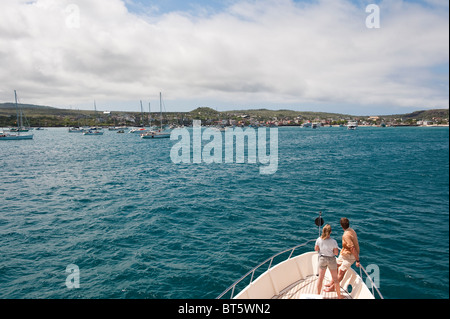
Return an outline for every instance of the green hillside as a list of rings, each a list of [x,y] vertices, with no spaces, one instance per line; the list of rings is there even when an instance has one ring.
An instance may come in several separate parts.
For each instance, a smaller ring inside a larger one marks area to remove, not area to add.
[[[405,114],[400,114],[383,116],[383,117],[391,119],[392,118],[415,119],[420,120],[431,120],[435,118],[443,118],[441,119],[449,118],[449,109],[434,109],[430,110],[423,110]]]
[[[189,112],[165,112],[165,119],[172,123],[183,124],[189,124],[194,119],[200,119],[208,125],[218,120],[231,120],[247,122],[251,119],[257,121],[295,121],[299,123],[304,121],[325,120],[335,123],[342,123],[352,119],[366,119],[368,116],[355,116],[347,114],[305,111],[256,109],[226,111],[220,112],[208,107],[199,107]],[[25,124],[32,126],[71,126],[94,125],[139,125],[143,124],[148,125],[149,113],[116,111],[105,114],[101,112],[82,110],[63,109],[47,106],[28,104],[19,104],[26,118]],[[439,119],[448,122],[449,109],[418,110],[412,113],[391,115],[379,115],[380,121],[412,124],[417,120],[432,120]],[[16,126],[16,108],[14,103],[1,103],[0,108],[0,127]],[[152,112],[151,117],[158,120],[151,123],[157,123],[159,119],[159,112]]]

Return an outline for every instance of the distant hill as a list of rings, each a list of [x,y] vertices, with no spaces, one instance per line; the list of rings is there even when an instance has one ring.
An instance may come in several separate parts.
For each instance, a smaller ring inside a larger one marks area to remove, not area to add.
[[[307,120],[313,121],[317,119],[324,120],[330,120],[334,122],[342,122],[354,119],[361,119],[368,118],[368,116],[358,116],[336,113],[305,111],[256,109],[224,111],[220,112],[209,107],[199,107],[189,112],[166,112],[165,117],[176,121],[181,118],[183,121],[197,119],[208,121],[215,121],[220,119],[247,120],[251,118],[258,121],[289,120],[298,120],[301,122]],[[124,122],[128,125],[142,122],[142,115],[140,112],[120,111],[116,111],[105,114],[91,110],[80,110],[64,109],[47,106],[28,104],[19,104],[30,124],[35,126],[39,125],[48,126],[68,126],[79,125],[87,123],[100,123],[113,125],[117,122]],[[433,109],[431,110],[421,110],[405,114],[385,115],[379,115],[379,119],[387,123],[392,121],[397,122],[407,122],[411,124],[416,120],[427,120],[440,119],[444,120],[449,118],[449,109]],[[14,126],[16,117],[16,107],[14,103],[0,103],[0,127]]]
[[[279,110],[257,109],[251,109],[247,110],[243,110],[225,111],[221,113],[227,114],[248,115],[252,117],[269,118],[273,118],[275,117],[279,119],[286,118],[295,118],[297,117],[310,119],[321,118],[344,118],[351,117],[351,115],[336,113],[321,112],[305,111],[296,111],[283,109]]]
[[[299,116],[303,118],[338,118],[361,117],[365,116],[356,116],[348,114],[322,112],[304,111],[297,111],[282,109],[278,110],[258,109],[237,110],[225,111],[220,112],[209,107],[199,107],[189,112],[166,112],[169,113],[185,113],[193,117],[201,115],[200,117],[214,117],[228,115],[228,116],[233,115],[237,116],[248,115],[252,117],[270,118],[274,117],[281,118],[288,117],[293,118]],[[397,118],[410,119],[418,119],[429,120],[433,118],[449,118],[449,109],[432,109],[430,110],[422,110],[404,114],[384,115],[378,115],[379,117],[389,119]],[[28,104],[18,104],[23,109],[27,109],[40,114],[46,113],[50,115],[90,114],[94,114],[94,111],[84,110],[78,110],[55,108],[56,107]],[[15,114],[15,103],[0,103],[0,113],[10,113],[13,109]],[[120,111],[114,113],[135,113],[137,112],[121,111]]]
[[[198,115],[211,116],[218,116],[219,112],[209,107],[199,107],[189,112],[190,114],[194,116]]]
[[[35,105],[31,104],[18,104],[21,108],[32,109],[58,109],[53,107],[47,106]],[[15,109],[16,106],[15,103],[0,103],[0,109]]]
[[[274,118],[280,119],[289,118],[294,119],[292,118],[313,119],[320,118],[324,119],[329,118],[350,118],[352,115],[322,112],[300,111],[296,111],[283,109],[279,110],[257,109],[235,110],[219,112],[209,107],[199,107],[187,113],[193,118],[203,119],[212,118],[245,118],[249,117],[257,119],[261,119],[270,120]]]
[[[429,110],[424,110],[416,111],[411,113],[391,115],[379,116],[387,119],[400,118],[401,118],[405,120],[411,119],[426,120],[431,120],[434,118],[449,118],[449,109],[433,109]]]

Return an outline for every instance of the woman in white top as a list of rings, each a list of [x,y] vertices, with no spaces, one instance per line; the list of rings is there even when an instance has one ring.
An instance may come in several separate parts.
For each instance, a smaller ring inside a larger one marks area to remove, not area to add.
[[[335,284],[335,290],[337,293],[339,299],[341,299],[340,287],[338,281],[336,281],[338,277],[337,266],[335,255],[339,254],[338,246],[336,241],[330,237],[331,231],[331,226],[328,224],[323,227],[322,235],[316,240],[315,247],[315,251],[319,251],[319,276],[318,280],[317,285],[318,294],[321,294],[322,289],[322,285],[324,277],[327,267],[328,267],[333,280]]]

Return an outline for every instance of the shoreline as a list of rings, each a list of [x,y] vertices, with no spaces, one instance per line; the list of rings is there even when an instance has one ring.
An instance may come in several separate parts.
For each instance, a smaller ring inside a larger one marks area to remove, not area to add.
[[[439,124],[435,125],[388,125],[384,127],[380,125],[358,125],[358,128],[378,128],[407,127],[430,128],[445,127],[449,128],[449,124]],[[302,125],[279,125],[267,126],[269,125],[259,126],[246,125],[244,126],[225,126],[225,128],[242,127],[242,128],[253,127],[253,128],[258,127],[269,127],[267,128],[274,127],[295,127],[304,128]],[[68,129],[72,127],[70,126],[31,126],[28,130],[37,130],[38,128],[43,129]],[[10,127],[0,127],[0,132],[10,132]],[[339,125],[325,125],[321,128],[339,128]],[[98,128],[106,130],[112,126],[102,126],[98,126]],[[214,125],[201,125],[205,128],[210,127],[217,127]],[[140,128],[143,126],[128,126],[128,129],[133,128]],[[187,128],[192,128],[192,125],[183,126]],[[304,129],[309,129],[313,130],[315,129],[309,128]],[[346,126],[341,127],[346,129]]]

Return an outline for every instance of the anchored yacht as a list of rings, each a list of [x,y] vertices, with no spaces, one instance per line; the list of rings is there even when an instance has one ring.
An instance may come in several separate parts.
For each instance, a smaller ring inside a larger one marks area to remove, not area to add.
[[[347,127],[347,129],[351,130],[355,130],[358,126],[357,122],[353,122],[355,121],[351,122],[348,122]]]

